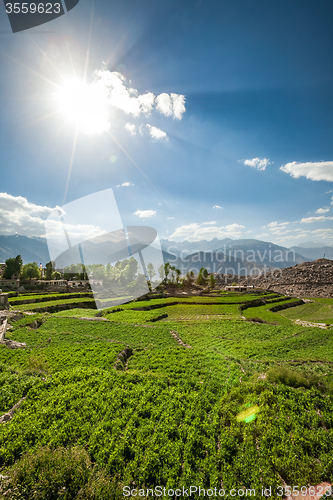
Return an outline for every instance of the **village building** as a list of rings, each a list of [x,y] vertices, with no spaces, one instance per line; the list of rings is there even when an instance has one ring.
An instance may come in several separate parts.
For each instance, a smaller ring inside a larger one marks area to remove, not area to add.
[[[20,284],[20,280],[16,278],[14,279],[6,279],[0,278],[0,288],[5,289],[17,290],[19,288]]]
[[[44,284],[47,286],[66,286],[67,284],[67,280],[63,280],[59,279],[61,280],[37,280],[36,283],[39,284]]]

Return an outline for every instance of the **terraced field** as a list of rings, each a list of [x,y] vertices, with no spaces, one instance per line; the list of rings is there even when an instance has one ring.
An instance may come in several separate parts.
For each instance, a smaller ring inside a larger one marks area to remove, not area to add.
[[[278,487],[284,484],[309,486],[333,481],[333,333],[331,329],[308,328],[295,324],[293,314],[298,310],[307,314],[312,303],[272,312],[273,307],[292,306],[297,300],[271,294],[261,295],[224,294],[217,297],[188,297],[144,300],[115,306],[99,312],[92,307],[83,308],[79,305],[88,297],[68,298],[17,305],[11,298],[16,319],[10,319],[12,327],[6,338],[26,343],[26,349],[9,349],[4,345],[0,346],[0,404],[2,413],[10,415],[0,425],[0,473],[8,478],[0,481],[0,491],[12,490],[2,498],[43,499],[124,499],[124,487],[142,491],[141,497],[150,498],[146,490],[160,485],[168,490],[196,485],[206,489],[255,489],[254,498],[262,498],[261,488],[272,487],[272,498],[280,498]],[[55,313],[39,311],[40,306],[52,303],[63,309]],[[318,311],[331,307],[333,302],[315,302]],[[176,498],[174,494],[167,494],[165,498]],[[18,403],[16,411],[8,413]],[[191,498],[200,498],[197,492]]]
[[[319,299],[291,309],[286,310],[280,313],[287,318],[293,320],[301,319],[309,322],[320,323],[333,324],[333,301],[330,299]]]

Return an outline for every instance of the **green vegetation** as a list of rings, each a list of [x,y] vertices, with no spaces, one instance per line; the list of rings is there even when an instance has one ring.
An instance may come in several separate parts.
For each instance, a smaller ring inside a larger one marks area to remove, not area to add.
[[[31,279],[40,279],[41,275],[39,267],[37,263],[33,262],[34,263],[30,263],[23,266],[21,275],[24,280],[29,279],[31,282]]]
[[[87,318],[88,317],[90,318],[95,317],[98,312],[96,309],[82,308],[77,308],[73,309],[69,309],[61,311],[58,312],[53,314],[54,317],[83,317]]]
[[[252,498],[262,499],[261,488],[272,487],[272,499],[282,498],[276,494],[283,481],[290,485],[315,485],[333,480],[333,335],[330,329],[308,328],[295,324],[290,315],[298,309],[306,316],[310,305],[328,309],[333,302],[314,302],[272,313],[271,307],[292,304],[298,300],[270,294],[232,294],[211,297],[157,298],[114,306],[99,312],[91,307],[84,309],[79,306],[87,297],[72,299],[64,296],[60,299],[13,306],[12,310],[28,307],[29,311],[52,304],[69,308],[52,314],[41,312],[31,315],[26,313],[11,323],[15,329],[6,337],[28,344],[26,349],[0,348],[0,402],[2,413],[8,412],[16,403],[21,402],[12,419],[0,425],[0,474],[9,477],[0,483],[0,494],[12,490],[3,499],[50,500],[61,498],[68,500],[107,500],[124,498],[123,486],[145,490],[160,485],[167,489],[197,486],[229,490],[233,488],[256,489]]]
[[[53,311],[61,310],[61,309],[65,308],[61,306],[67,306],[71,305],[72,307],[85,305],[91,308],[95,303],[95,299],[87,297],[83,297],[81,298],[73,298],[65,299],[53,300],[42,302],[37,302],[25,304],[17,305],[13,306],[11,310],[24,311],[44,311],[48,310],[52,312]]]
[[[320,323],[333,324],[333,299],[321,299],[314,302],[308,303],[289,309],[280,312],[280,314],[287,318],[291,320],[301,319],[309,322]]]
[[[55,262],[53,261],[49,261],[51,262],[46,263],[46,270],[45,277],[47,280],[51,280],[54,272],[55,270]]]
[[[10,304],[15,305],[26,303],[42,302],[54,300],[67,299],[85,297],[92,297],[92,292],[80,292],[78,293],[51,293],[53,294],[45,293],[36,295],[32,294],[24,295],[14,296],[9,299]]]
[[[10,258],[6,260],[6,267],[2,276],[6,279],[11,279],[13,275],[18,276],[20,275],[23,263],[22,259],[20,255],[18,255],[14,258]]]

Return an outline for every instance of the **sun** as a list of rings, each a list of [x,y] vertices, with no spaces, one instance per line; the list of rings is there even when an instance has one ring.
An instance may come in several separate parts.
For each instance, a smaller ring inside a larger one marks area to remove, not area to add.
[[[108,105],[107,101],[108,95],[108,91],[106,87],[98,83],[88,85],[75,79],[71,79],[66,81],[53,96],[59,106],[60,110],[69,121],[73,122],[82,130],[88,134],[96,134],[104,132],[109,129]]]

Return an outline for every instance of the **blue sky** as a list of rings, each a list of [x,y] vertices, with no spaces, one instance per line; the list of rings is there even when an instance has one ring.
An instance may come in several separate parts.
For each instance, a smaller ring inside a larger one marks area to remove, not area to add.
[[[183,1],[139,0],[96,1],[80,0],[79,4],[66,15],[47,24],[16,34],[11,33],[4,6],[0,4],[0,193],[0,234],[44,235],[44,220],[54,207],[105,189],[113,188],[124,224],[149,224],[163,237],[174,239],[254,238],[289,246],[311,240],[333,243],[333,64],[332,1],[200,0]],[[99,107],[108,130],[89,133],[79,114],[96,88],[97,97],[91,105]],[[68,84],[75,76],[75,88],[68,93]],[[108,98],[98,92],[107,88]],[[83,105],[78,98],[82,89]]]

